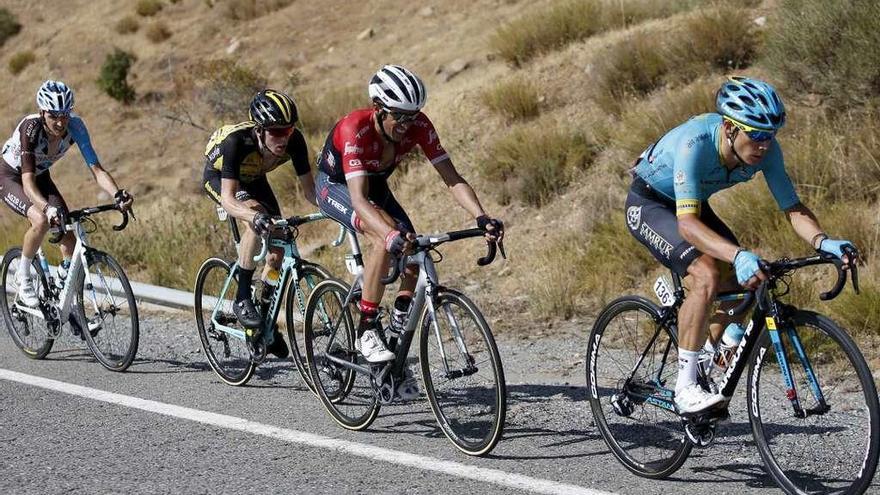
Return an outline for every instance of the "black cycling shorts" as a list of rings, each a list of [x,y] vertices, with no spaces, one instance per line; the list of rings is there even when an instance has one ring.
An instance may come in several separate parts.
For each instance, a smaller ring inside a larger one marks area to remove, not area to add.
[[[682,238],[678,230],[675,203],[657,194],[642,178],[636,177],[631,186],[626,201],[626,223],[631,234],[648,249],[659,262],[683,277],[687,275],[688,266],[703,253]],[[700,220],[709,228],[738,246],[738,241],[733,233],[713,211],[707,202],[702,202],[700,209]]]
[[[0,159],[0,196],[10,209],[22,216],[27,217],[27,210],[34,205],[24,191],[21,173],[9,166],[4,160]],[[49,204],[57,208],[62,216],[66,216],[68,211],[67,206],[57,187],[52,180],[49,171],[34,176],[37,188]]]
[[[247,183],[239,182],[239,191],[236,192],[235,198],[242,202],[253,199],[260,203],[269,215],[276,216],[281,216],[281,212],[279,204],[275,195],[268,182],[266,175],[251,182]],[[219,205],[221,202],[221,175],[220,171],[206,169],[203,176],[204,188],[209,197]]]
[[[352,231],[359,233],[364,232],[352,203],[347,184],[333,182],[325,172],[318,171],[316,175],[316,196],[321,211],[342,224]],[[407,214],[394,197],[387,185],[371,182],[369,193],[369,200],[376,208],[384,210],[395,222],[400,229],[415,233],[415,229]]]

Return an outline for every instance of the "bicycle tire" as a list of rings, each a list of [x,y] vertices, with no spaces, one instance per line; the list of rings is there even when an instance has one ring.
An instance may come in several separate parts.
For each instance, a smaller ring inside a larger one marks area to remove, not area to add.
[[[503,435],[506,413],[506,386],[501,359],[490,328],[476,305],[461,292],[450,289],[443,289],[436,294],[434,302],[434,318],[426,304],[419,319],[420,339],[420,365],[423,384],[432,410],[443,433],[463,453],[474,456],[482,456],[491,452]],[[449,327],[441,330],[442,322],[446,322]],[[459,331],[460,335],[454,335],[453,328]]]
[[[358,363],[360,353],[354,349],[355,329],[352,313],[357,311],[355,300],[345,307],[341,306],[349,291],[348,285],[337,279],[330,278],[317,284],[310,295],[306,307],[304,327],[304,344],[312,381],[321,403],[336,422],[346,429],[358,431],[368,428],[377,417],[380,407],[377,394],[372,385],[370,376],[339,365],[325,357],[328,353],[337,358],[353,363]]]
[[[195,298],[194,307],[195,317],[200,340],[209,364],[213,370],[222,381],[230,385],[239,386],[248,382],[256,369],[256,364],[252,360],[245,341],[229,334],[215,329],[211,317],[216,304],[222,305],[218,316],[227,327],[237,324],[232,308],[233,298],[219,298],[223,285],[230,272],[232,264],[217,258],[208,258],[201,266],[198,272],[194,292]],[[237,283],[233,277],[226,294],[235,294]]]
[[[657,390],[656,382],[662,387],[666,384],[674,385],[677,374],[677,347],[674,336],[666,327],[658,328],[660,309],[652,302],[637,296],[625,296],[609,303],[599,315],[592,329],[587,347],[586,375],[591,409],[598,430],[614,456],[629,470],[639,476],[654,479],[663,479],[677,471],[687,459],[693,446],[686,436],[682,422],[676,413],[652,404],[622,389],[629,377],[646,386],[646,390]],[[661,377],[653,384],[650,378],[653,374]],[[645,356],[638,370],[636,366],[641,355]],[[661,369],[665,374],[656,374]]]
[[[17,296],[17,284],[14,283],[15,277],[10,269],[13,265],[17,266],[21,258],[21,248],[12,248],[5,253],[2,259],[2,267],[0,267],[0,282],[3,288],[13,286],[14,292],[3,291],[4,295],[0,300],[0,306],[7,329],[14,343],[29,359],[44,359],[51,350],[55,339],[50,336],[46,320],[19,312],[14,306]],[[45,275],[35,258],[32,265],[37,275],[37,283],[40,284]]]
[[[304,324],[305,304],[310,293],[319,282],[331,278],[330,272],[320,265],[304,261],[298,270],[299,280],[291,279],[287,290],[285,309],[285,317],[287,328],[288,339],[291,349],[291,355],[300,377],[312,393],[316,394],[304,352]]]
[[[98,362],[110,371],[123,372],[132,364],[139,346],[139,319],[136,301],[128,279],[119,263],[109,254],[99,251],[92,251],[86,255],[88,264],[79,275],[75,285],[81,320],[80,325],[87,345]],[[85,270],[89,270],[91,281],[91,287],[86,283]],[[131,323],[127,330],[124,329],[126,319]],[[99,268],[103,264],[105,269]]]
[[[771,341],[769,331],[765,328],[750,359],[748,402],[749,417],[755,441],[765,466],[782,489],[788,494],[827,493],[861,494],[868,489],[875,474],[880,453],[880,415],[876,388],[869,368],[857,346],[850,336],[828,317],[809,311],[799,310],[794,312],[785,324],[793,324],[829,409],[802,419],[794,416],[778,364],[777,349]],[[781,346],[790,364],[798,397],[805,409],[820,405],[806,380],[805,368],[797,356],[788,333],[780,326]]]

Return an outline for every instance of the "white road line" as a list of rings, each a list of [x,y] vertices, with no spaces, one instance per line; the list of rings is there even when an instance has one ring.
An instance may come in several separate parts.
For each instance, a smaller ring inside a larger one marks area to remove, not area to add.
[[[81,397],[201,423],[263,436],[283,441],[344,453],[382,462],[386,462],[507,487],[544,494],[612,495],[609,493],[583,487],[494,469],[485,468],[389,449],[316,435],[311,433],[268,425],[241,418],[128,396],[8,370],[0,369],[0,379],[16,382]]]

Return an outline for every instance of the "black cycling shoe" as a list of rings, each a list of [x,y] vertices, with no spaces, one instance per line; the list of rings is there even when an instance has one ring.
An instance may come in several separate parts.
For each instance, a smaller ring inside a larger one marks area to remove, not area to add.
[[[245,300],[236,301],[233,305],[233,311],[240,324],[246,329],[253,329],[258,331],[262,323],[262,318],[256,309],[253,303],[250,299],[243,299]]]
[[[267,351],[272,354],[279,358],[283,359],[288,357],[289,353],[289,349],[280,332],[278,332],[276,328],[273,334],[273,341],[271,345],[267,348]]]

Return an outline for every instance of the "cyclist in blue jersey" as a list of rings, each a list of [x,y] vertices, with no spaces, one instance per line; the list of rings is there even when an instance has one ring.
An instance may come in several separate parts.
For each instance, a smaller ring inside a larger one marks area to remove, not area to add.
[[[51,227],[63,225],[68,210],[65,202],[50,175],[49,168],[76,143],[85,162],[99,186],[114,198],[119,206],[126,209],[132,205],[133,196],[117,186],[114,179],[101,165],[91,143],[87,129],[81,118],[70,111],[74,104],[74,94],[67,85],[59,81],[47,80],[39,88],[36,97],[39,113],[26,116],[17,126],[12,136],[3,146],[0,168],[0,196],[12,210],[28,219],[31,225],[24,235],[20,267],[29,267],[41,243]],[[36,306],[38,301],[33,279],[28,275],[29,271],[23,269],[18,272],[18,300],[25,305]],[[63,256],[62,267],[69,266],[76,240],[70,231],[60,237],[60,248]],[[59,242],[57,237],[50,242]]]
[[[730,77],[716,93],[716,113],[698,115],[668,132],[639,156],[632,170],[634,179],[626,200],[626,220],[631,234],[649,249],[657,260],[683,277],[689,291],[678,315],[679,343],[679,370],[675,391],[675,402],[681,414],[694,414],[725,405],[725,399],[711,383],[705,389],[697,383],[699,353],[707,339],[706,320],[711,343],[717,342],[730,321],[721,311],[708,316],[709,308],[717,292],[745,287],[754,288],[767,276],[761,271],[759,255],[741,246],[734,235],[712,210],[707,200],[714,193],[749,180],[761,172],[780,210],[784,212],[796,233],[816,249],[847,260],[842,248],[853,245],[849,241],[831,238],[823,232],[815,215],[801,202],[785,169],[782,151],[774,136],[786,121],[784,105],[772,86],[762,81],[743,77]],[[723,311],[736,303],[721,305]]]

